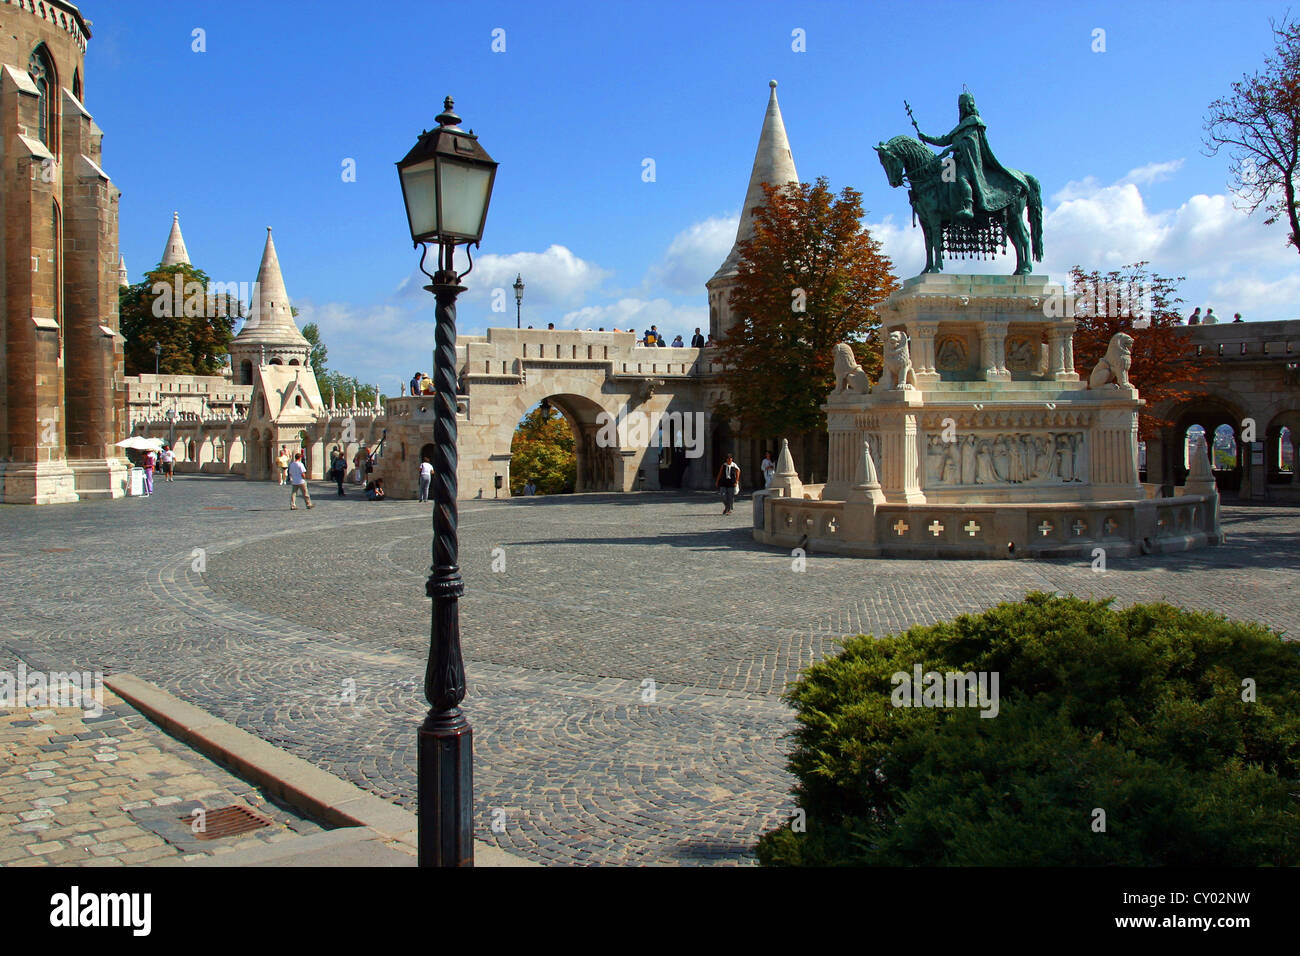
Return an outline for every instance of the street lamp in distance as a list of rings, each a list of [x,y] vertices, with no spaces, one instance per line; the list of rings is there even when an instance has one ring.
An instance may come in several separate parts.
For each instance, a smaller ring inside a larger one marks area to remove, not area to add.
[[[520,274],[517,274],[517,278],[513,286],[517,307],[517,329],[521,329],[521,304],[525,287]]]
[[[152,350],[155,355],[155,376],[159,375],[160,356],[162,349],[160,343],[155,342]]]
[[[465,695],[465,679],[459,629],[459,599],[465,589],[458,565],[457,508],[457,437],[456,298],[464,290],[453,262],[456,245],[480,244],[497,166],[473,133],[462,130],[448,95],[436,129],[423,131],[413,149],[397,165],[413,244],[423,248],[420,267],[431,283],[424,288],[435,296],[433,561],[425,592],[433,601],[430,648],[423,688],[430,707],[418,735],[419,866],[473,866],[473,824],[472,728],[459,706]],[[430,243],[438,247],[438,266],[433,275],[423,267]]]

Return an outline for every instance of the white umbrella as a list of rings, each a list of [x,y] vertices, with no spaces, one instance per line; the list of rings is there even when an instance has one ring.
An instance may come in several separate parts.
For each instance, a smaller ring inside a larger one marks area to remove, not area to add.
[[[148,438],[137,434],[115,444],[118,447],[128,448],[126,449],[160,451],[163,444],[162,438]]]

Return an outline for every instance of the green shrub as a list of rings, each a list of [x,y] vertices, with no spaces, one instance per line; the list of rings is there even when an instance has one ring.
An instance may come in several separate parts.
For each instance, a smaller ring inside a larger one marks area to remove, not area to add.
[[[774,865],[1300,865],[1300,785],[1300,649],[1263,627],[1156,603],[1112,611],[1108,604],[1034,593],[1024,601],[879,640],[864,635],[846,640],[842,653],[811,666],[785,697],[798,711],[789,766],[798,781],[793,795],[804,816],[800,833],[788,825],[763,835],[756,849],[761,863]],[[920,664],[922,671],[997,673],[999,702],[995,718],[981,717],[977,708],[894,707],[892,675]],[[1258,700],[1243,702],[1243,679],[1253,679]],[[1096,808],[1105,811],[1105,832],[1094,830]]]

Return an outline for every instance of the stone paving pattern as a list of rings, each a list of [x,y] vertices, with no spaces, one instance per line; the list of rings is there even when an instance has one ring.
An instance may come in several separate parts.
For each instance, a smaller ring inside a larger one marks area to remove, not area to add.
[[[217,855],[246,847],[250,841],[277,842],[321,828],[267,802],[257,790],[167,735],[109,690],[104,689],[102,713],[72,707],[0,709],[0,866],[78,865],[105,866],[152,863]],[[212,809],[236,804],[251,807],[272,820],[272,825],[247,834],[214,840],[196,841],[180,818],[198,806]],[[141,821],[147,815],[176,820],[171,829],[190,837],[188,850],[177,847]],[[12,672],[18,661],[0,652],[0,669]]]
[[[883,634],[976,611],[1036,589],[1116,598],[1119,605],[1158,599],[1262,622],[1293,636],[1300,625],[1300,605],[1293,597],[1300,567],[1300,508],[1226,506],[1226,546],[1178,555],[1115,560],[1099,575],[1087,561],[952,561],[865,560],[809,554],[806,572],[795,573],[790,555],[752,542],[746,502],[726,519],[712,495],[663,493],[463,502],[460,560],[468,589],[460,610],[470,692],[465,703],[475,731],[476,836],[533,860],[562,863],[751,864],[754,839],[792,810],[784,764],[791,714],[778,696],[802,667],[834,651],[842,634]],[[376,794],[415,810],[415,734],[425,708],[421,688],[431,609],[423,591],[431,539],[430,506],[411,501],[369,503],[317,484],[314,510],[290,512],[279,486],[217,477],[183,477],[148,499],[38,509],[0,508],[0,572],[12,583],[0,597],[9,628],[0,645],[45,670],[127,670]],[[503,549],[505,570],[491,570],[495,548]]]

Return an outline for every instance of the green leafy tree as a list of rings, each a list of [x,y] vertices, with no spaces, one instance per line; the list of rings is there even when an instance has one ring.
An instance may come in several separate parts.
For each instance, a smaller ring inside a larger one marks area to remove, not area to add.
[[[558,411],[546,404],[541,404],[525,415],[515,433],[511,448],[511,495],[520,495],[529,478],[533,479],[539,494],[555,494],[573,491],[576,483],[576,461],[575,444],[571,427]]]
[[[741,243],[742,262],[729,305],[737,321],[721,341],[720,350],[725,366],[721,379],[731,397],[715,410],[725,418],[738,418],[744,431],[766,436],[801,434],[826,428],[822,406],[834,386],[833,346],[848,341],[869,374],[879,374],[881,350],[874,334],[880,323],[875,307],[897,287],[890,260],[862,223],[861,193],[847,186],[835,197],[823,176],[813,185],[775,187],[764,183],[766,203],[754,209],[755,237]]]
[[[796,708],[797,729],[789,763],[801,816],[761,837],[757,856],[768,865],[1294,866],[1300,864],[1300,810],[1294,796],[1300,784],[1300,649],[1263,626],[1154,603],[1112,610],[1107,603],[1035,593],[1018,602],[877,640],[867,635],[846,640],[841,654],[812,665],[785,698]],[[910,706],[901,678],[918,668],[924,673],[985,675],[998,677],[996,712],[976,706]],[[1097,829],[1096,807],[1105,809],[1104,833]]]
[[[162,346],[157,367],[162,374],[217,375],[226,363],[235,322],[242,313],[241,303],[230,295],[209,293],[210,280],[204,272],[188,264],[158,267],[147,274],[142,282],[119,289],[120,330],[124,337],[125,374],[153,373],[155,366],[154,343]]]
[[[309,362],[314,372],[318,386],[323,396],[328,396],[327,388],[329,383],[326,361],[328,356],[328,350],[323,342],[318,325],[313,322],[303,326],[301,332],[310,344]],[[290,307],[294,316],[298,315],[296,307]]]

